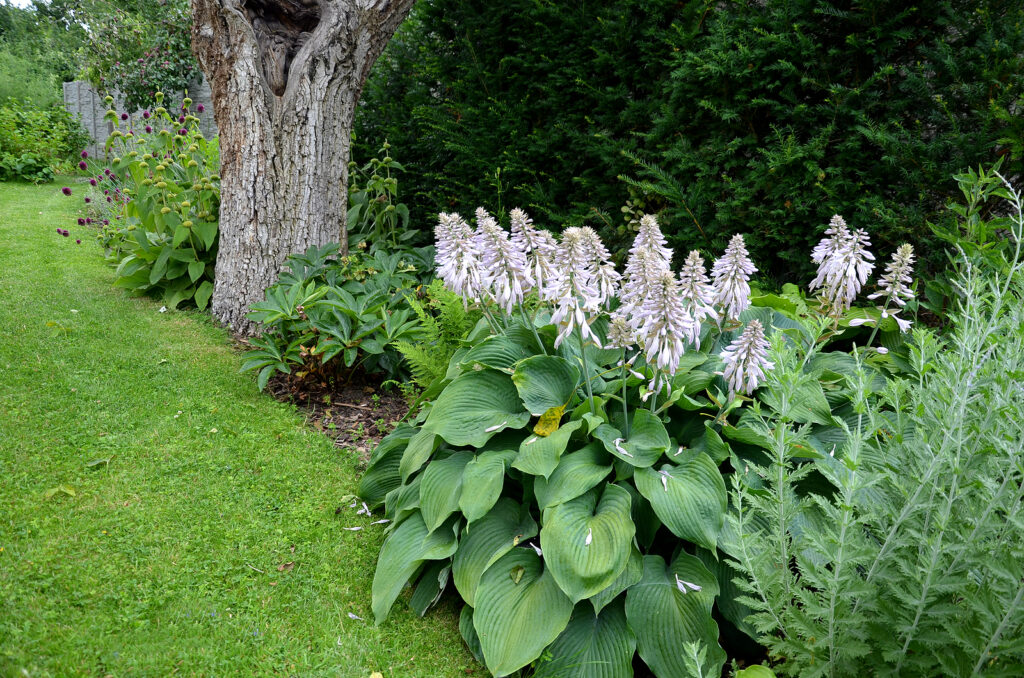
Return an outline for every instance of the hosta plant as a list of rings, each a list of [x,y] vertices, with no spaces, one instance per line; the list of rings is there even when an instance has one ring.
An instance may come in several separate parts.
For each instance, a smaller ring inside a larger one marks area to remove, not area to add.
[[[847,434],[854,407],[842,376],[852,358],[838,347],[865,323],[895,324],[889,311],[848,309],[869,268],[866,235],[835,225],[821,247],[823,293],[817,301],[791,289],[780,295],[751,295],[749,277],[756,269],[738,235],[708,273],[700,253],[691,251],[677,275],[654,216],[645,216],[623,273],[616,271],[596,234],[588,228],[567,228],[558,242],[517,209],[511,212],[511,234],[480,209],[475,230],[457,214],[441,214],[437,228],[437,272],[447,287],[486,315],[435,385],[436,398],[379,444],[360,484],[360,495],[390,521],[373,582],[373,612],[379,624],[409,582],[416,584],[408,604],[421,615],[452,586],[465,603],[459,625],[468,646],[496,677],[531,667],[537,677],[631,676],[636,653],[658,678],[720,675],[726,659],[714,608],[727,623],[749,632],[730,569],[719,552],[728,504],[726,477],[761,459],[774,443],[756,423],[760,413],[784,412],[810,431],[800,453],[808,458],[820,457]],[[802,365],[794,398],[782,400],[757,390],[772,367],[768,344],[802,346],[813,355]],[[872,352],[871,373],[882,381],[900,352]]]

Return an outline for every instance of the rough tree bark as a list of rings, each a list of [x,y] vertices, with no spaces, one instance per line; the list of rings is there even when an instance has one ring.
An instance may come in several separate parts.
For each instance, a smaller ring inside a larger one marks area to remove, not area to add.
[[[415,0],[191,0],[193,50],[210,84],[220,137],[221,169],[220,236],[212,310],[215,317],[241,334],[251,334],[255,328],[245,317],[250,304],[262,300],[265,288],[272,284],[288,254],[338,241],[347,250],[345,223],[350,136],[355,107],[371,67],[413,4]]]

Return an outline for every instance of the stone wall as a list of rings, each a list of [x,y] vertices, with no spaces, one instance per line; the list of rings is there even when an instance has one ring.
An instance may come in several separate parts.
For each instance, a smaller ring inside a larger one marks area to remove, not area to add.
[[[105,95],[101,95],[86,81],[75,81],[63,83],[64,102],[65,108],[73,115],[79,115],[84,128],[93,140],[93,144],[86,148],[91,155],[102,156],[105,142],[113,129],[112,124],[103,118],[108,108],[104,101]],[[199,115],[200,121],[199,127],[208,139],[218,133],[214,120],[211,90],[204,78],[195,88],[190,89],[189,95],[193,100],[193,109],[196,104],[203,103],[206,112]],[[183,97],[181,93],[165,96],[165,104],[177,105]],[[123,99],[115,92],[113,109],[119,112],[124,111]],[[135,113],[131,117],[141,120],[141,113]]]

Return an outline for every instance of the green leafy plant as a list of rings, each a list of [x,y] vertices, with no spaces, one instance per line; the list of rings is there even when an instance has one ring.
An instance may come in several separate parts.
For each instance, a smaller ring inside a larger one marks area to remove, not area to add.
[[[409,228],[409,208],[403,203],[397,202],[398,192],[398,183],[391,171],[401,171],[405,168],[389,155],[390,144],[385,141],[376,157],[372,157],[366,165],[360,167],[354,162],[350,162],[349,206],[347,214],[347,223],[350,240],[368,242],[372,248],[380,247],[392,249],[413,239],[419,234],[418,230]]]
[[[108,140],[105,159],[87,158],[83,151],[80,167],[91,175],[89,182],[94,188],[84,201],[101,206],[97,221],[100,239],[117,274],[115,285],[137,293],[160,297],[172,309],[183,303],[193,303],[200,309],[206,308],[212,295],[218,238],[220,192],[217,141],[204,139],[189,99],[185,100],[177,118],[162,106],[162,95],[158,93],[154,112],[146,111],[136,119],[108,110],[107,117],[116,128]],[[89,215],[78,222],[92,223],[95,219]],[[120,130],[123,122],[129,125],[125,131]]]
[[[1008,246],[978,259],[977,248],[961,249],[948,337],[917,328],[907,358],[907,375],[892,377],[881,389],[857,353],[844,365],[830,361],[837,387],[854,407],[827,455],[809,458],[803,452],[818,434],[790,411],[751,411],[750,427],[770,443],[763,458],[748,461],[743,474],[733,475],[730,513],[721,546],[742,576],[734,580],[751,612],[746,622],[768,648],[780,673],[793,676],[909,676],[1017,676],[1024,661],[1024,528],[1019,515],[1024,496],[1024,473],[1020,460],[1022,392],[1018,384],[1024,369],[1024,262],[1020,259],[1024,225],[1021,196],[996,174],[982,172],[958,178],[968,196],[1006,198],[1011,216],[995,222],[1008,229]],[[778,345],[776,370],[768,377],[765,390],[778,402],[801,403],[800,354]],[[968,234],[985,234],[997,225],[977,220],[977,209],[958,209]]]
[[[23,180],[37,182],[53,180],[56,171],[70,171],[73,158],[81,147],[88,142],[88,138],[78,122],[62,108],[38,108],[26,103],[10,100],[0,105],[0,180]]]
[[[795,293],[753,296],[725,270],[749,270],[739,239],[715,266],[716,286],[708,284],[696,252],[688,258],[689,274],[699,288],[694,298],[677,290],[654,218],[643,217],[619,300],[599,281],[615,279],[594,231],[570,227],[555,250],[521,211],[512,210],[512,238],[480,209],[475,232],[457,214],[440,215],[436,261],[442,280],[485,314],[435,385],[436,396],[410,422],[401,424],[374,451],[358,491],[370,507],[384,507],[390,533],[382,546],[373,585],[373,612],[382,623],[408,581],[415,584],[409,606],[423,615],[451,582],[464,602],[460,626],[467,645],[495,676],[507,676],[531,665],[538,676],[629,676],[636,653],[659,678],[720,674],[726,660],[714,608],[729,626],[744,629],[746,613],[720,549],[727,510],[726,477],[763,458],[774,442],[756,423],[763,412],[781,413],[814,430],[802,452],[808,459],[827,455],[833,441],[844,439],[854,407],[836,369],[854,360],[842,345],[862,329],[837,309]],[[792,345],[815,355],[800,367],[796,398],[756,392],[759,371],[772,369],[761,352],[761,331],[777,346]],[[869,371],[882,385],[902,351],[873,350]],[[691,346],[682,352],[682,331],[692,332]]]

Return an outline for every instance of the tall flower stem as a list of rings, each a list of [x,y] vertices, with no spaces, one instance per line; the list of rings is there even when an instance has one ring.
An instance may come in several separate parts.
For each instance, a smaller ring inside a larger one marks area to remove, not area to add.
[[[480,307],[490,326],[493,334],[498,335],[502,334],[502,330],[500,325],[487,307],[485,302],[481,301]]]
[[[655,373],[653,384],[653,392],[651,398],[651,402],[650,409],[651,413],[655,413],[658,396],[661,386],[660,380],[661,376],[661,372],[660,370]]]
[[[880,319],[879,322],[875,324],[869,337],[864,347],[865,350],[869,350],[872,344],[872,343],[878,332],[881,321]],[[888,309],[889,304],[888,299],[883,308],[882,313],[883,317],[885,315]]]
[[[586,355],[582,331],[577,327],[576,331],[579,342],[580,350],[580,357],[583,370],[583,376],[590,406],[591,413],[596,415],[593,393],[592,388]]]
[[[545,347],[541,339],[533,321],[526,313],[522,303],[518,304],[519,311],[523,321],[531,330],[539,348],[544,355],[548,355]]]
[[[622,353],[622,403],[625,437],[628,441],[630,434],[630,424],[628,415],[627,398],[627,383],[629,372],[626,360],[626,348],[623,346]]]

